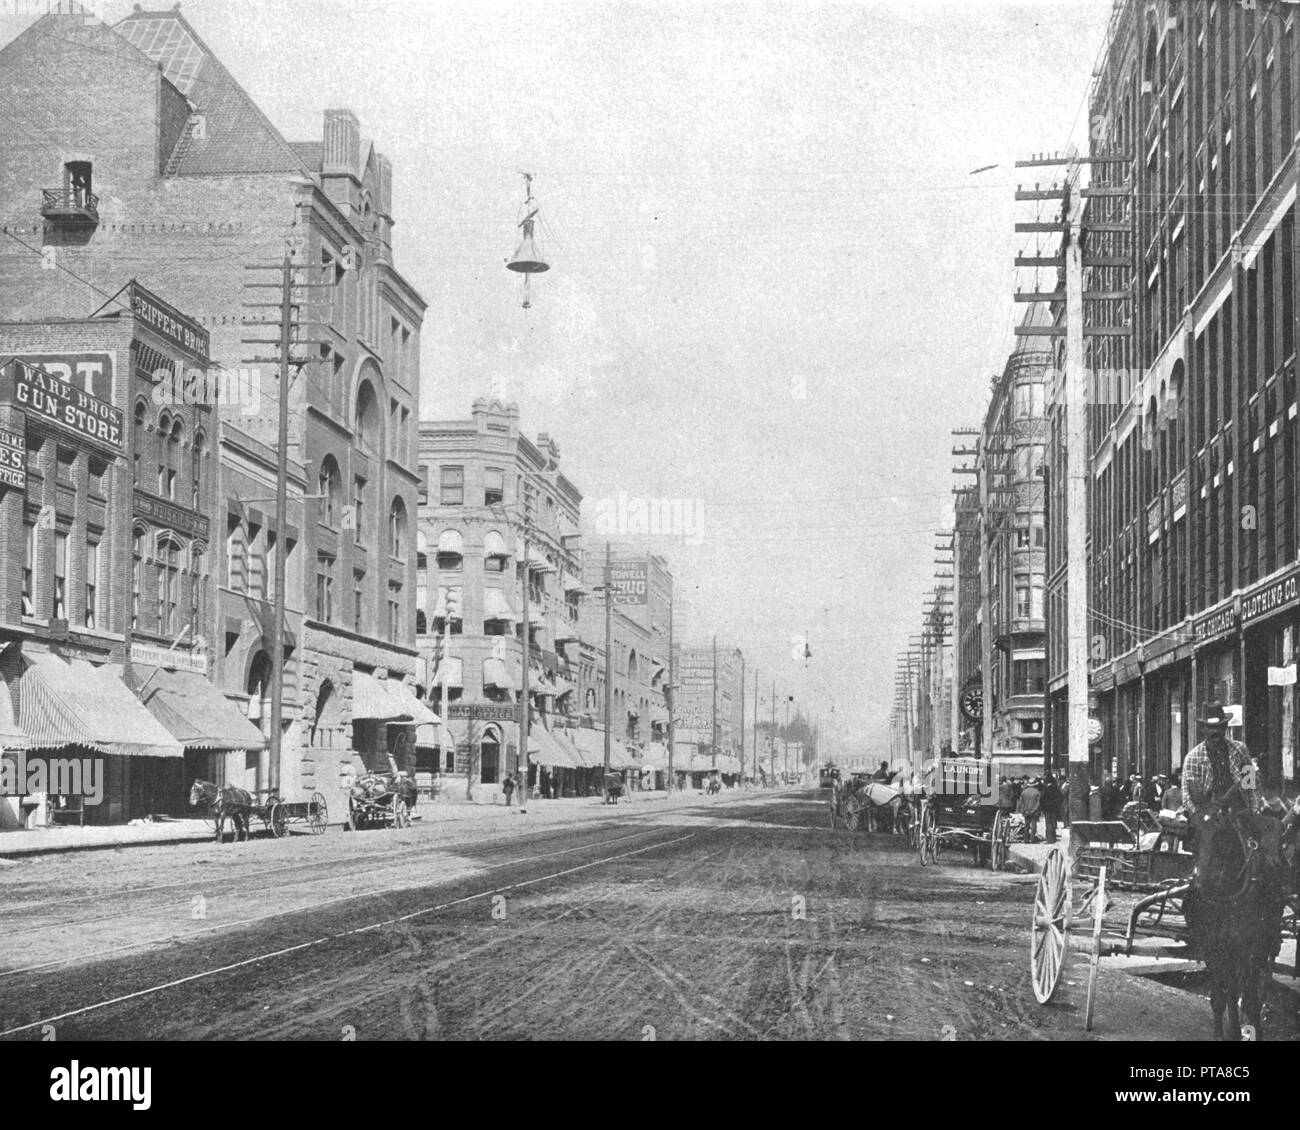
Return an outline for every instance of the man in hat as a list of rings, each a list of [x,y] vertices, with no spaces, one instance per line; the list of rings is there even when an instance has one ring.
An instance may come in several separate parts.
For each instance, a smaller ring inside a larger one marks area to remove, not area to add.
[[[1189,811],[1193,813],[1223,796],[1236,783],[1240,784],[1241,807],[1252,814],[1257,809],[1253,762],[1245,743],[1226,738],[1230,717],[1220,703],[1212,702],[1207,704],[1199,720],[1205,739],[1189,752],[1182,766],[1182,780],[1184,800]]]

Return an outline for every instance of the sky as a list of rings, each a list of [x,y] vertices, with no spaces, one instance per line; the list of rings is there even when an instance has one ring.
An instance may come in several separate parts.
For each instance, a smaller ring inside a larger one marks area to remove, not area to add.
[[[515,400],[527,435],[547,432],[559,442],[562,471],[583,491],[589,552],[600,552],[594,514],[626,501],[680,501],[693,527],[651,537],[611,535],[666,556],[676,577],[676,638],[741,647],[767,716],[773,681],[846,752],[886,756],[896,657],[919,630],[925,591],[934,587],[934,532],[951,527],[952,428],[977,425],[1013,341],[1014,217],[1015,160],[1082,141],[1089,77],[1104,36],[1111,0],[860,3],[442,3],[407,0],[185,0],[182,14],[289,140],[320,139],[324,109],[349,106],[394,168],[394,262],[428,301],[421,352],[423,419],[466,419],[476,396]],[[508,271],[525,187],[520,171],[532,172],[548,272],[536,279],[525,311],[520,277]],[[29,24],[35,0],[0,0],[0,43]],[[111,24],[131,10],[128,0],[91,0]]]

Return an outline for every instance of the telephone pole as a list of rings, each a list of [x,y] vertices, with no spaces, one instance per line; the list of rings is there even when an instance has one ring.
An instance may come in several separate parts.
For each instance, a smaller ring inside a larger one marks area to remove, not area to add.
[[[611,753],[612,701],[613,663],[612,646],[612,558],[611,545],[607,541],[606,548],[604,576],[605,602],[605,657],[606,671],[604,713],[605,717],[604,750],[604,774],[607,779],[610,772]],[[602,789],[607,788],[607,782],[602,779]]]

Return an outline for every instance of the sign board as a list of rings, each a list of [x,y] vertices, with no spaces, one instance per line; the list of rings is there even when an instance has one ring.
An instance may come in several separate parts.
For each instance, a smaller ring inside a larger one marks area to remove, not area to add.
[[[211,521],[207,516],[159,498],[136,487],[134,493],[134,511],[137,516],[148,518],[155,522],[187,535],[207,541]]]
[[[29,421],[36,419],[50,421],[84,438],[120,451],[124,450],[124,413],[110,403],[81,387],[81,381],[88,387],[101,387],[90,372],[81,370],[87,365],[106,366],[109,377],[105,383],[111,389],[112,356],[98,353],[96,362],[74,357],[56,360],[47,357],[19,359],[12,367],[12,398],[15,405],[26,410]],[[71,379],[55,375],[55,371],[67,374]]]
[[[1269,666],[1267,674],[1267,686],[1292,686],[1297,684],[1297,666],[1293,663],[1289,665],[1279,667]]]
[[[511,704],[493,704],[449,703],[447,709],[448,719],[511,722],[518,724],[520,720],[519,706]]]
[[[25,490],[26,484],[25,457],[25,440],[23,435],[0,428],[0,484]]]
[[[209,358],[210,341],[208,332],[192,319],[187,317],[133,280],[129,287],[131,308],[136,317],[156,333],[194,358],[205,364]]]
[[[1194,635],[1197,645],[1218,636],[1235,631],[1237,623],[1235,608],[1229,607],[1198,618],[1194,623]]]
[[[130,648],[130,658],[133,663],[164,668],[168,670],[178,670],[207,675],[207,653],[171,649],[156,645],[133,642]]]
[[[1270,614],[1297,601],[1300,597],[1300,570],[1294,569],[1283,576],[1262,586],[1241,599],[1241,622],[1243,626]]]
[[[615,605],[626,605],[645,606],[648,602],[648,569],[646,561],[637,562],[618,562],[610,564],[610,582],[612,598]]]

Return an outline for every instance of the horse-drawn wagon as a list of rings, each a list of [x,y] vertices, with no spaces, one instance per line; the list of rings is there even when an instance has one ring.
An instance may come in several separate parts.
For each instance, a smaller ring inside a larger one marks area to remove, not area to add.
[[[283,801],[277,790],[246,790],[230,785],[220,786],[202,779],[194,781],[190,796],[190,807],[205,806],[218,843],[223,842],[226,823],[230,823],[236,841],[248,840],[251,822],[254,816],[262,821],[264,830],[278,838],[286,837],[290,823],[304,823],[314,835],[324,833],[328,819],[328,808],[324,797],[317,791],[309,801]]]
[[[913,823],[911,806],[903,788],[872,779],[871,774],[855,773],[845,782],[837,781],[831,789],[828,803],[830,824],[833,829],[841,821],[848,830],[855,831],[865,823],[868,832],[876,832],[886,824],[891,832],[902,835],[909,834]]]
[[[404,828],[410,826],[412,821],[411,812],[418,796],[418,788],[413,780],[403,775],[370,773],[357,779],[348,789],[348,809],[347,826],[352,832],[363,828],[382,827]]]
[[[1283,852],[1278,821],[1210,808],[1195,816],[1196,852],[1186,851],[1179,827],[1158,819],[1133,829],[1133,821],[1077,822],[1071,826],[1075,877],[1088,883],[1077,902],[1069,864],[1060,848],[1048,853],[1038,880],[1031,923],[1031,974],[1036,1000],[1046,1005],[1056,994],[1070,951],[1088,956],[1084,1026],[1092,1031],[1100,958],[1116,956],[1203,962],[1209,974],[1216,1035],[1223,1035],[1223,1013],[1226,1008],[1234,1040],[1243,1013],[1253,1039],[1258,1031],[1263,994],[1270,981],[1283,936],[1296,940],[1300,891],[1294,861]],[[1125,915],[1123,930],[1105,928],[1105,914],[1114,907]],[[1300,974],[1300,953],[1289,970],[1293,978]]]
[[[920,862],[923,866],[938,862],[946,850],[968,850],[974,866],[989,865],[992,870],[1001,870],[1008,860],[1011,837],[1011,813],[1000,805],[993,785],[991,762],[971,759],[944,759],[928,768],[921,801],[916,841]]]

